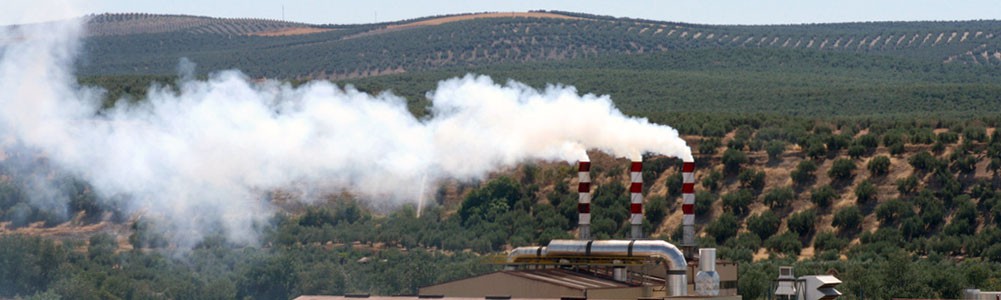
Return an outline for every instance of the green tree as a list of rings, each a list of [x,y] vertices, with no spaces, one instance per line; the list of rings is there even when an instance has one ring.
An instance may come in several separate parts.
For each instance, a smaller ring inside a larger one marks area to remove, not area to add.
[[[790,187],[777,187],[770,190],[764,196],[763,203],[771,208],[778,208],[787,206],[795,197],[794,190]]]
[[[864,180],[855,188],[854,192],[857,198],[857,202],[861,204],[866,203],[872,202],[877,200],[877,195],[878,191],[877,188],[869,179]]]
[[[869,162],[867,167],[874,177],[884,176],[888,174],[891,163],[890,159],[886,156],[881,155],[873,158]]]
[[[728,239],[735,236],[739,228],[738,218],[730,212],[725,212],[715,220],[706,226],[706,232],[715,239],[718,244],[721,244]]]
[[[854,162],[849,159],[845,159],[841,158],[843,159],[838,159],[833,162],[832,167],[828,171],[828,175],[834,180],[838,181],[843,182],[851,180],[854,175],[854,171],[856,167]]]
[[[709,174],[704,177],[702,181],[702,185],[707,188],[711,191],[715,192],[718,190],[723,179],[723,174],[715,170],[711,170]]]
[[[884,202],[877,206],[875,211],[877,218],[882,224],[880,225],[895,225],[898,221],[910,216],[913,214],[913,209],[910,204],[898,199],[894,199],[889,201]]]
[[[938,162],[936,158],[930,153],[926,151],[921,151],[916,154],[909,159],[909,163],[917,170],[921,171],[926,172],[930,171],[937,167]]]
[[[645,207],[645,215],[650,224],[657,226],[662,222],[667,214],[668,202],[664,197],[659,196],[655,196],[649,198],[648,202]]]
[[[723,154],[722,159],[724,166],[724,170],[726,174],[731,175],[735,175],[739,173],[741,168],[741,164],[747,163],[748,159],[745,153],[741,151],[730,148],[726,150]]]
[[[751,189],[756,192],[760,192],[763,188],[765,184],[765,172],[761,170],[751,169],[745,169],[739,174],[738,178],[743,188]]]
[[[906,195],[913,194],[917,189],[919,183],[917,177],[913,175],[907,177],[896,180],[897,189],[901,194]]]
[[[842,233],[849,232],[855,232],[860,229],[864,217],[857,206],[847,206],[840,209],[836,212],[832,221],[832,226],[837,227]]]
[[[817,251],[833,250],[838,251],[844,248],[848,245],[848,241],[840,238],[832,232],[828,231],[824,231],[817,234],[814,240],[814,246]]]
[[[837,199],[838,195],[834,189],[829,185],[825,185],[815,189],[811,191],[811,201],[816,205],[821,208],[828,208],[830,205],[832,200]]]
[[[815,172],[817,168],[816,163],[810,160],[802,160],[797,166],[790,174],[791,177],[796,185],[803,186],[807,185],[815,179]]]
[[[698,146],[698,151],[700,154],[709,155],[715,154],[717,150],[723,144],[719,138],[711,138],[703,139]]]
[[[747,226],[748,230],[757,235],[761,239],[766,239],[770,237],[778,231],[781,220],[772,212],[769,209],[761,213],[751,216],[747,218]]]
[[[764,242],[771,251],[795,257],[798,256],[802,249],[802,244],[797,234],[791,231],[788,231],[782,234],[774,235]]]
[[[866,150],[870,152],[875,150],[878,146],[878,137],[875,135],[870,133],[859,136],[856,140],[856,144],[863,146]]]
[[[722,196],[722,204],[726,210],[735,214],[736,215],[746,215],[749,211],[749,205],[753,202],[755,197],[749,190],[744,189],[740,189],[736,191]]]
[[[812,210],[806,210],[792,214],[787,219],[787,223],[788,229],[802,237],[806,236],[812,233],[814,229],[816,218],[816,213]]]
[[[782,141],[778,140],[772,140],[767,144],[766,151],[770,160],[773,161],[777,161],[785,151],[786,144]]]
[[[668,190],[668,195],[676,197],[682,195],[683,179],[683,174],[680,172],[678,172],[668,176],[665,181],[665,185]]]
[[[700,216],[707,215],[711,210],[713,202],[716,202],[717,195],[707,191],[701,190],[696,192],[695,198],[695,213]]]

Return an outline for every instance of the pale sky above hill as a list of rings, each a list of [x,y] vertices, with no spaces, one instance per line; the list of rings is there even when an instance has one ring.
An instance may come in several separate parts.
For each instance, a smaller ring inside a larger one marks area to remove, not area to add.
[[[400,1],[378,0],[353,1],[337,0],[180,0],[0,0],[0,25],[30,23],[104,12],[138,12],[226,17],[279,19],[285,20],[319,24],[345,24],[393,21],[434,15],[490,11],[495,12],[523,11],[544,9],[580,12],[621,17],[708,24],[785,24],[842,22],[1001,19],[1001,4],[996,0],[838,0],[810,1],[794,0],[730,0],[710,1],[704,0],[622,1],[576,0],[464,0]]]

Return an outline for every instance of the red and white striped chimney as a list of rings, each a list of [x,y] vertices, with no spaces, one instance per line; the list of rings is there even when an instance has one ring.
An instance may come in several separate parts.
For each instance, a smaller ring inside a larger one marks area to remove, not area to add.
[[[694,237],[694,227],[695,217],[694,212],[695,196],[694,192],[695,178],[694,174],[695,164],[693,161],[685,161],[682,166],[683,184],[682,189],[683,205],[682,203],[683,217],[683,236],[682,247],[685,251],[687,256],[692,255],[695,246]]]
[[[590,204],[591,200],[590,187],[591,179],[589,174],[590,162],[586,161],[579,161],[578,164],[579,167],[578,172],[579,181],[578,186],[579,200],[578,204],[579,222],[579,233],[578,238],[582,240],[586,240],[590,239],[590,231],[589,227],[591,218],[590,211]]]
[[[643,198],[642,191],[643,187],[642,174],[642,161],[633,161],[631,164],[630,176],[631,180],[630,191],[631,195],[630,208],[631,237],[634,239],[638,239],[642,238],[643,203]]]

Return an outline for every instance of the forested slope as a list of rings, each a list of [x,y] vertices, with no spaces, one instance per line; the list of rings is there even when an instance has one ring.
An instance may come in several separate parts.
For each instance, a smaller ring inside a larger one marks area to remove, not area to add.
[[[999,21],[929,22],[898,22],[757,26],[717,26],[615,18],[559,12],[546,14],[507,17],[503,14],[491,14],[489,18],[475,14],[445,22],[425,22],[431,18],[365,25],[312,25],[260,20],[231,20],[179,16],[143,17],[112,15],[100,15],[92,18],[89,27],[95,34],[86,41],[87,60],[82,61],[80,71],[86,74],[171,74],[179,58],[186,57],[200,64],[203,71],[236,68],[256,77],[301,78],[350,78],[434,69],[451,66],[472,66],[636,54],[671,52],[689,49],[782,49],[906,57],[927,62],[948,64],[1001,66],[1001,48],[996,37],[1001,31]],[[278,29],[295,26],[321,29],[308,34],[265,36],[249,34],[271,28]],[[138,23],[144,28],[159,28],[128,31],[122,27]]]
[[[411,112],[420,117],[428,115],[426,95],[440,80],[469,73],[489,74],[500,83],[510,78],[542,89],[546,84],[574,85],[581,93],[609,94],[622,112],[676,127],[697,154],[696,214],[700,247],[717,247],[722,258],[740,263],[740,293],[749,299],[765,298],[779,265],[795,265],[797,275],[835,271],[844,282],[839,289],[854,298],[958,298],[962,288],[1001,289],[1001,111],[1001,94],[996,21],[942,22],[897,22],[763,26],[719,26],[623,19],[553,11],[544,15],[511,15],[434,17],[367,25],[309,25],[267,20],[241,20],[136,14],[94,16],[79,71],[81,84],[107,88],[105,107],[126,109],[143,97],[153,83],[171,88],[178,59],[185,56],[199,64],[201,79],[211,71],[238,67],[250,76],[292,79],[332,78],[371,93],[391,91],[406,98]],[[278,212],[259,227],[259,244],[233,244],[215,230],[189,250],[170,243],[173,232],[148,215],[123,213],[121,198],[101,199],[89,184],[49,166],[45,155],[28,149],[7,149],[0,157],[0,297],[107,299],[112,298],[288,298],[304,294],[414,294],[418,287],[498,269],[484,262],[510,248],[573,236],[577,219],[574,168],[566,163],[529,162],[496,173],[481,181],[437,183],[421,211],[411,204],[380,212],[348,193],[329,195],[307,206],[283,191],[261,191]],[[592,231],[599,238],[625,238],[628,225],[627,162],[592,152],[594,187]],[[644,171],[646,197],[644,234],[673,242],[678,239],[680,174],[677,159],[647,156]],[[33,201],[32,187],[41,183],[56,187],[64,204]]]

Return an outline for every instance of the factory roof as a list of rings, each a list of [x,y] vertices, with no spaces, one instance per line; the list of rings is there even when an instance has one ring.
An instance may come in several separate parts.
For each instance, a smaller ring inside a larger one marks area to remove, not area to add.
[[[565,287],[577,289],[621,288],[622,287],[629,287],[630,285],[624,283],[606,279],[587,274],[561,269],[539,269],[537,270],[527,270],[505,271],[506,274],[522,277],[534,280],[542,281]]]

